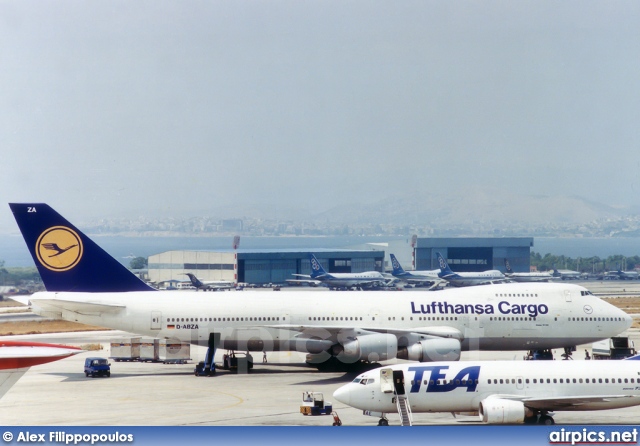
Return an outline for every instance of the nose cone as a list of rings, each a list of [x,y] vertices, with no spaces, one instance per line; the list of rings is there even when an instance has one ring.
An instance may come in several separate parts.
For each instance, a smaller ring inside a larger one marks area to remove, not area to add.
[[[350,385],[344,385],[338,389],[333,393],[333,397],[340,402],[347,405],[350,405],[351,397]]]

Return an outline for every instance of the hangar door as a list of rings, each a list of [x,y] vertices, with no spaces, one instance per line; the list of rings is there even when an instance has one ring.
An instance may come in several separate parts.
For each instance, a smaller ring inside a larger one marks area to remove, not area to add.
[[[488,247],[484,248],[477,247],[475,248],[448,248],[447,253],[450,268],[456,272],[478,272],[493,269],[493,248]]]

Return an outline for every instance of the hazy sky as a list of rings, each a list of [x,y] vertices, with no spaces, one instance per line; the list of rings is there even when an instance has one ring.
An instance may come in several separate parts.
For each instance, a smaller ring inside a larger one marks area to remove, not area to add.
[[[508,188],[520,194],[576,194],[619,205],[640,205],[640,1],[377,1],[371,0],[213,1],[66,1],[0,0],[0,194],[6,201],[46,201],[68,217],[94,219],[109,215],[144,215],[207,214],[212,207],[237,203],[325,210],[337,204],[374,200],[392,195],[466,189]],[[7,205],[0,213],[0,232],[17,229]]]

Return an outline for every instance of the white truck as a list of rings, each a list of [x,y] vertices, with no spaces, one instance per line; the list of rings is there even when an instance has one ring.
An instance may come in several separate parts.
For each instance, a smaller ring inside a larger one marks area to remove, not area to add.
[[[613,360],[622,359],[633,356],[637,353],[634,347],[634,342],[627,337],[615,337],[596,342],[592,344],[592,355],[594,360],[610,359]]]

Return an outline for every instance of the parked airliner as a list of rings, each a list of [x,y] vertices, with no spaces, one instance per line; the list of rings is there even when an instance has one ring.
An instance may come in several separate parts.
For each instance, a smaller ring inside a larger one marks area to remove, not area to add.
[[[605,273],[606,276],[619,279],[620,280],[638,280],[640,277],[639,271],[622,271],[620,265],[617,265],[617,271],[609,271]]]
[[[464,272],[456,273],[452,271],[443,256],[438,251],[436,254],[440,269],[439,277],[447,281],[453,286],[460,287],[498,283],[506,281],[506,277],[498,270],[489,270],[481,272]]]
[[[202,293],[183,291],[158,291],[145,284],[69,222],[46,204],[9,204],[47,290],[28,297],[28,302],[36,314],[161,338],[176,339],[210,347],[205,363],[210,364],[216,348],[244,351],[296,351],[308,353],[308,362],[315,364],[334,363],[338,365],[379,361],[396,358],[420,361],[459,360],[461,350],[528,350],[571,347],[615,336],[631,326],[631,318],[622,311],[592,295],[586,288],[568,284],[505,284],[430,292],[363,291],[347,296],[341,293],[319,293],[295,291],[267,296],[261,291],[236,292],[230,299],[211,299]],[[49,257],[44,246],[50,243],[66,246],[77,245],[58,256]]]
[[[555,266],[554,267],[552,275],[552,276],[557,279],[566,280],[576,280],[580,279],[581,273],[576,271],[570,270],[557,270]]]
[[[35,342],[17,341],[0,341],[0,398],[18,381],[21,376],[28,371],[31,366],[43,364],[61,359],[83,352],[80,348],[61,345]]]
[[[198,278],[192,273],[185,273],[189,278],[192,285],[196,290],[211,291],[224,290],[228,290],[234,287],[234,283],[230,281],[217,280],[213,281],[203,281]]]
[[[437,275],[440,271],[439,269],[433,270],[415,271],[405,271],[400,264],[394,254],[390,254],[391,263],[393,268],[392,275],[400,280],[410,284],[424,285],[427,284],[431,285],[435,282],[437,283],[443,280]]]
[[[311,275],[293,274],[298,277],[303,277],[307,279],[287,280],[291,283],[307,283],[313,286],[324,285],[333,288],[338,288],[367,287],[367,288],[384,285],[389,281],[379,271],[370,271],[355,273],[330,273],[325,270],[314,254],[309,253],[309,257],[311,269]]]
[[[546,272],[514,272],[511,268],[509,260],[505,258],[504,260],[505,264],[505,275],[507,278],[516,282],[548,282],[554,280],[554,277],[550,273]]]
[[[362,410],[368,415],[380,417],[379,425],[388,425],[385,413],[400,413],[402,424],[411,424],[411,413],[426,412],[446,412],[465,415],[478,415],[482,422],[492,424],[507,424],[526,423],[555,424],[550,412],[561,411],[586,411],[621,408],[640,405],[640,355],[621,361],[482,361],[436,362],[428,364],[409,363],[392,365],[368,371],[358,376],[351,382],[335,391],[334,398],[343,403]]]

